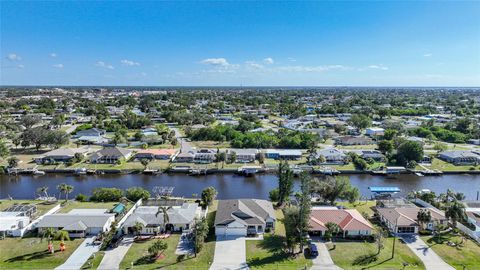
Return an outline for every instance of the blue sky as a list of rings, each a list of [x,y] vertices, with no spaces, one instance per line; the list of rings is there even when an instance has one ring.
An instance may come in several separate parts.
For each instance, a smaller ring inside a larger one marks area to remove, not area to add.
[[[314,86],[480,86],[480,2],[409,2],[152,2],[101,2],[95,1],[73,2],[39,2],[1,1],[1,71],[0,84],[5,85],[160,85],[177,86],[205,85]]]

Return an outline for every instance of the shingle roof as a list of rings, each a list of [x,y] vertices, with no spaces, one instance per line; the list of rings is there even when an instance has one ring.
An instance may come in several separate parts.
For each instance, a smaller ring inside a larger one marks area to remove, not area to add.
[[[88,228],[97,227],[103,227],[107,222],[110,218],[114,216],[113,214],[96,214],[90,215],[68,214],[51,214],[53,215],[48,215],[41,219],[37,225],[37,227],[42,228],[47,228],[54,227],[52,228],[63,227],[79,227],[84,225]],[[79,225],[80,221],[83,225]]]
[[[137,221],[145,225],[143,226],[153,225],[157,225],[164,224],[164,219],[162,213],[155,215],[158,211],[158,206],[141,206],[136,209],[134,213],[129,216],[125,222],[125,226],[133,226]],[[169,219],[169,223],[174,224],[189,224],[194,220],[198,206],[198,204],[194,203],[185,203],[178,207],[175,206],[167,211]]]
[[[437,220],[444,220],[445,218],[444,214],[431,208],[407,207],[399,207],[395,208],[376,208],[380,215],[381,215],[391,223],[394,224],[396,223],[399,226],[414,226],[418,225],[417,221],[417,215],[420,209],[426,209],[431,212],[432,219]]]
[[[265,220],[269,217],[275,219],[275,213],[272,206],[271,202],[265,200],[253,199],[237,199],[233,200],[220,200],[219,202],[215,219],[215,225],[224,225],[236,221],[247,225],[252,224],[265,224]]]

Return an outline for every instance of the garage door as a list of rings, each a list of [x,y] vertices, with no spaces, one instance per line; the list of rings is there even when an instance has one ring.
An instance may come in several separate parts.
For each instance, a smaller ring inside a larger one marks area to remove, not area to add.
[[[240,227],[227,227],[226,230],[225,234],[227,235],[246,236],[246,228],[244,227],[238,228]]]

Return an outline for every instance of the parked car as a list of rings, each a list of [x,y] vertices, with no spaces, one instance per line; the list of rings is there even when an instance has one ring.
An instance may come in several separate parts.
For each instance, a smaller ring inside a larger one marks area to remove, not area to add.
[[[318,256],[318,250],[316,245],[312,243],[310,245],[309,243],[308,249],[308,253],[311,257],[315,257]]]

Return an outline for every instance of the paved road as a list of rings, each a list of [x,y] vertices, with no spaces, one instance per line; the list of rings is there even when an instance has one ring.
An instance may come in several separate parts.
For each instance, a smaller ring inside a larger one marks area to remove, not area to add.
[[[218,237],[215,246],[215,250],[214,259],[212,264],[209,270],[227,270],[240,269],[245,270],[249,269],[246,263],[246,248],[245,241],[246,241],[244,237],[228,237]]]
[[[133,243],[133,237],[125,237],[121,242],[117,248],[111,249],[106,251],[104,256],[100,264],[97,269],[100,270],[114,270],[119,269],[120,264],[126,254]]]
[[[402,238],[410,249],[421,259],[425,266],[427,270],[456,270],[444,261],[430,248],[428,246],[421,238],[415,235],[410,236],[402,236]]]
[[[192,150],[193,146],[191,144],[186,138],[182,136],[179,129],[175,127],[168,127],[175,132],[175,136],[181,148],[181,152],[184,153],[186,153]]]
[[[72,125],[67,129],[64,131],[68,134],[69,134],[73,133],[76,129],[78,125]]]
[[[313,266],[309,269],[314,270],[340,270],[343,269],[335,265],[329,253],[328,249],[325,244],[325,243],[317,241],[313,243],[317,246],[317,247],[319,255],[312,260]]]
[[[95,237],[89,237],[84,240],[79,246],[70,256],[65,263],[54,269],[57,270],[76,270],[80,269],[83,265],[89,258],[94,253],[99,251],[100,245],[91,245]],[[68,249],[68,244],[67,247]]]

